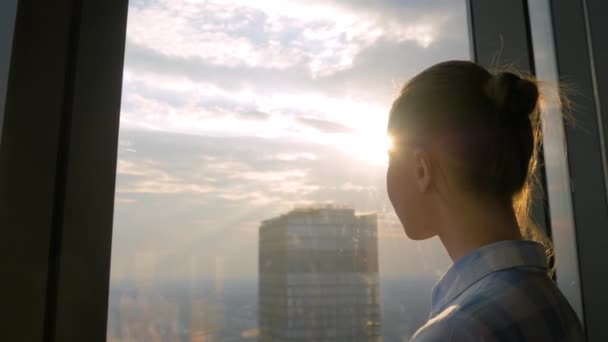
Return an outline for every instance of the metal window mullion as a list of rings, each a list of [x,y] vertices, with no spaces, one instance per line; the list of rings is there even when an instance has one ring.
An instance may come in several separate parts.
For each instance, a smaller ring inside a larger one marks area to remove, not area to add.
[[[597,111],[597,94],[593,80],[593,59],[590,55],[589,40],[595,35],[604,36],[601,32],[594,31],[588,32],[589,25],[582,2],[575,0],[553,0],[551,4],[557,64],[560,79],[573,86],[574,90],[569,95],[574,105],[572,112],[575,125],[566,125],[565,129],[568,155],[568,162],[572,186],[572,198],[578,255],[586,333],[589,341],[608,341],[608,332],[603,325],[605,318],[605,308],[608,303],[608,293],[605,289],[605,282],[602,270],[606,269],[606,263],[602,257],[608,238],[608,204],[606,200],[606,191],[601,141],[599,132],[601,128]],[[607,77],[604,73],[598,77]]]
[[[66,148],[65,167],[64,200],[61,213],[61,246],[57,287],[57,307],[53,341],[105,341],[106,335],[115,182],[120,108],[128,0],[109,0],[103,1],[81,0],[78,30],[74,65],[73,92],[71,100],[71,111]]]
[[[2,143],[0,147],[0,224],[3,232],[0,249],[0,264],[4,278],[2,295],[3,311],[8,316],[4,321],[8,323],[0,332],[0,341],[39,341],[43,339],[48,300],[48,279],[52,276],[48,268],[57,189],[56,174],[60,144],[61,128],[64,112],[69,35],[72,1],[68,0],[45,2],[20,0],[15,22],[2,130]]]

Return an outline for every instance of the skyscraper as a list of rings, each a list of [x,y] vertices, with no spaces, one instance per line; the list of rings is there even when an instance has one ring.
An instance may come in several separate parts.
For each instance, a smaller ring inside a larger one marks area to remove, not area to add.
[[[379,271],[378,262],[377,219],[376,214],[356,215],[353,209],[330,206],[297,209],[275,218],[265,221],[261,224],[259,238],[259,313],[260,341],[380,341]]]

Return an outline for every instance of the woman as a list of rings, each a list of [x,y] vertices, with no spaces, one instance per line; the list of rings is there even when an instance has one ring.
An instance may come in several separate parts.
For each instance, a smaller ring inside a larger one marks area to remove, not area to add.
[[[509,72],[494,74],[471,62],[451,61],[435,65],[419,74],[406,84],[392,106],[388,130],[393,142],[387,174],[387,184],[389,197],[408,237],[417,241],[438,236],[454,263],[433,289],[430,320],[412,337],[412,341],[584,341],[584,333],[575,313],[548,274],[545,248],[542,244],[526,239],[532,227],[526,216],[529,206],[531,176],[534,172],[539,140],[538,98],[539,93],[536,83]]]

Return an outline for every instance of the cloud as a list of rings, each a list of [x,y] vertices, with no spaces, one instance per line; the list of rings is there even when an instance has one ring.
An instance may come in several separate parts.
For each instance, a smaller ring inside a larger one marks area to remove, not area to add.
[[[153,48],[167,56],[197,57],[216,65],[232,67],[245,66],[279,70],[302,64],[328,64],[328,69],[336,66],[331,64],[342,63],[342,60],[332,61],[331,55],[347,53],[348,49],[337,47],[315,53],[303,46],[302,34],[296,35],[292,34],[289,40],[279,35],[276,28],[281,27],[280,32],[289,31],[296,33],[313,24],[296,20],[276,11],[278,6],[267,7],[253,6],[251,2],[227,2],[211,1],[199,2],[170,0],[172,1],[160,1],[145,7],[132,7],[130,12],[128,36],[136,43]],[[268,25],[275,28],[269,30]],[[256,38],[256,32],[260,32]]]
[[[136,201],[136,200],[132,198],[122,197],[117,196],[115,199],[115,203],[119,203],[119,205],[121,205],[131,203],[135,203]]]
[[[257,65],[221,65],[195,54],[168,54],[157,49],[151,42],[147,45],[128,37],[127,46],[122,118],[124,126],[197,134],[273,137],[295,136],[319,142],[330,141],[334,138],[308,134],[313,124],[302,117],[331,122],[358,130],[383,131],[390,102],[402,83],[423,67],[447,58],[467,58],[466,34],[462,33],[454,38],[425,48],[411,40],[378,39],[372,46],[358,52],[352,66],[320,78],[310,74],[309,65],[300,63],[284,69],[267,68]],[[311,40],[318,39],[324,41],[322,31],[302,28]],[[320,133],[337,133],[328,127],[315,126]],[[266,32],[262,30],[257,33],[256,39],[264,41]],[[312,43],[299,48],[317,50]],[[235,29],[233,34],[246,34],[241,31]],[[190,39],[186,36],[179,39]]]
[[[272,171],[250,171],[240,172],[231,176],[232,178],[236,178],[244,180],[249,180],[265,182],[282,182],[295,179],[301,179],[306,177],[309,171],[303,170],[292,169],[294,170]]]
[[[429,4],[407,3],[385,0],[371,3],[359,1],[240,1],[155,0],[131,2],[129,19],[123,91],[122,127],[153,129],[188,134],[246,136],[273,138],[291,137],[322,144],[336,144],[332,134],[350,132],[359,136],[371,136],[370,132],[384,132],[388,107],[399,86],[424,66],[441,59],[467,56],[464,5],[445,2]]]
[[[377,191],[377,188],[373,186],[367,186],[359,185],[348,182],[346,182],[339,187],[340,190],[349,191],[361,192],[362,191]]]
[[[268,157],[268,159],[273,160],[287,161],[308,160],[315,160],[319,157],[313,153],[301,152],[297,152],[293,153],[282,153],[278,154]]]
[[[251,89],[236,91],[229,91],[205,82],[200,83],[169,76],[151,77],[137,73],[126,72],[121,118],[123,127],[133,127],[200,135],[220,135],[283,138],[289,137],[320,144],[335,144],[335,133],[358,134],[365,131],[365,136],[380,138],[384,135],[389,102],[381,104],[358,99],[334,97],[329,94],[323,94],[315,92],[280,92],[266,93]],[[170,103],[154,95],[166,89],[182,98]],[[158,84],[158,89],[150,91],[154,84]]]
[[[453,16],[447,3],[440,7],[426,7],[425,11],[411,4],[396,4],[389,1],[378,1],[372,6],[353,5],[338,1],[333,2],[260,0],[256,1],[207,1],[161,0],[138,6],[131,6],[129,15],[128,38],[131,43],[154,50],[165,56],[200,59],[214,66],[285,70],[292,68],[304,68],[313,78],[326,77],[353,67],[357,56],[380,40],[399,42],[412,41],[420,47],[426,48],[437,41],[443,29]],[[393,15],[395,9],[399,10],[399,18]]]
[[[238,109],[233,112],[234,114],[235,115],[241,119],[248,120],[265,120],[270,118],[270,114],[265,112],[260,111],[256,109],[247,110],[245,109],[238,110]]]
[[[313,164],[317,157],[315,153],[282,153],[277,151],[271,154],[272,158],[252,155],[246,149],[234,156],[235,143],[243,146],[239,139],[232,140],[228,148],[219,146],[219,155],[204,155],[195,160],[191,158],[174,162],[161,162],[148,152],[130,153],[125,147],[131,149],[138,145],[131,140],[122,139],[124,148],[120,149],[117,170],[119,177],[117,193],[125,195],[131,194],[168,195],[199,195],[207,197],[215,197],[230,201],[246,202],[248,205],[278,203],[285,199],[284,194],[291,194],[294,198],[304,196],[318,190],[320,186],[310,182],[309,169],[294,167],[294,164],[301,163]],[[209,145],[196,148],[202,153],[209,152]],[[157,132],[153,135],[174,137]],[[205,142],[210,139],[197,138],[197,141]],[[232,157],[227,157],[226,152],[232,153]],[[230,141],[230,139],[220,139],[219,141]],[[262,144],[259,140],[254,146]],[[239,159],[232,159],[237,155]]]
[[[223,193],[218,195],[219,198],[230,201],[245,202],[249,205],[266,205],[270,204],[275,203],[282,199],[278,196],[274,196],[261,192],[250,192],[244,193],[239,192],[235,193]]]
[[[117,187],[116,194],[148,193],[153,194],[176,194],[187,193],[204,194],[214,191],[215,187],[186,182],[167,172],[154,167],[150,163],[140,162],[135,162],[123,159],[117,160],[117,174],[121,177],[129,177],[132,179],[126,184],[121,184]]]
[[[300,117],[296,118],[297,122],[298,122],[322,132],[333,133],[346,133],[352,131],[350,128],[338,123],[325,120],[318,119],[306,117]]]

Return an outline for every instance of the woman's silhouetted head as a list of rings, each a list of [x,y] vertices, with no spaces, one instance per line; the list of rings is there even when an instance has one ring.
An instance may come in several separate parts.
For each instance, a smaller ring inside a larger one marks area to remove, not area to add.
[[[433,228],[433,216],[439,215],[440,205],[467,203],[490,208],[513,208],[516,203],[522,204],[526,212],[528,204],[530,177],[536,164],[536,153],[539,136],[537,107],[539,92],[536,83],[510,72],[492,73],[477,64],[466,61],[449,61],[434,65],[417,75],[405,85],[392,105],[387,131],[394,141],[387,176],[388,193],[397,214],[404,225],[407,235],[415,239],[424,239],[438,234]],[[523,213],[516,207],[515,213]]]

